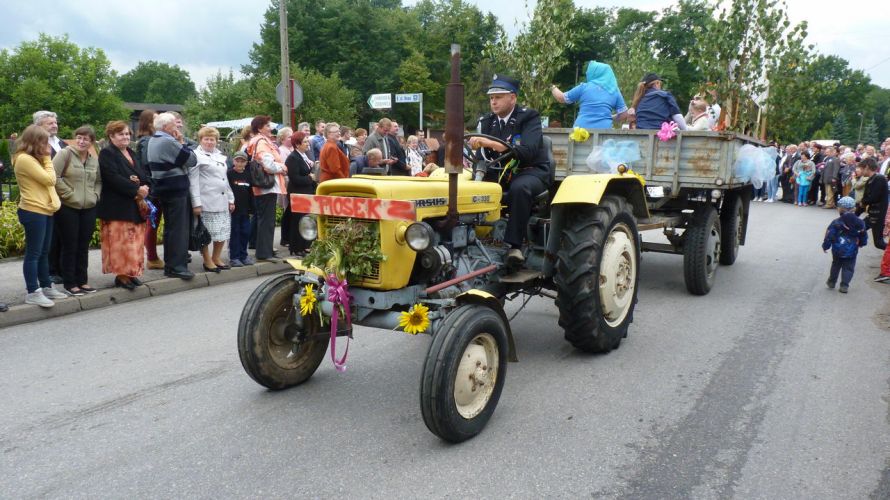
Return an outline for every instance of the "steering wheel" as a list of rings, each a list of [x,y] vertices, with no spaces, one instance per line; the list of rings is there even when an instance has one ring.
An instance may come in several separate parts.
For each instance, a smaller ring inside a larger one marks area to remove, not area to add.
[[[488,170],[503,170],[503,165],[510,160],[516,157],[516,150],[512,145],[497,137],[485,134],[477,133],[464,134],[464,157],[470,161],[474,166],[474,179],[478,180],[482,180]],[[506,151],[500,153],[484,148],[481,149],[482,160],[477,160],[476,156],[471,154],[473,150],[470,146],[469,139],[476,137],[488,139],[497,142],[505,147]],[[488,158],[487,150],[500,156],[492,158]]]

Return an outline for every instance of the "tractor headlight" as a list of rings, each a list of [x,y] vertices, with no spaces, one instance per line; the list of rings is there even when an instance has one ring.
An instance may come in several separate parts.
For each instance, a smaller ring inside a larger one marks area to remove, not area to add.
[[[428,224],[424,222],[416,222],[409,225],[405,233],[405,239],[409,247],[416,252],[420,252],[429,248],[432,242],[434,234],[432,227]]]
[[[315,217],[307,215],[301,218],[298,226],[300,235],[307,241],[312,241],[316,239],[318,235],[318,225]]]

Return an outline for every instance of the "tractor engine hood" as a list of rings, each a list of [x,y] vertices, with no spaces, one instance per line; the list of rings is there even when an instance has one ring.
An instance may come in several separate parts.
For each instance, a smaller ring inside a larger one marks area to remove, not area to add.
[[[420,178],[400,176],[383,177],[358,175],[351,178],[330,180],[319,185],[315,194],[329,196],[344,196],[411,201],[415,204],[418,220],[445,216],[447,212],[448,198],[448,177],[436,178]],[[485,213],[500,210],[502,190],[499,184],[491,182],[479,182],[461,178],[458,184],[458,212],[462,214]]]

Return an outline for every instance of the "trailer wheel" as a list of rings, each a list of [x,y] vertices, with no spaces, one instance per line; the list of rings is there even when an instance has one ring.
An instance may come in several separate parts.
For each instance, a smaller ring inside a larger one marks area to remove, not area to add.
[[[293,274],[285,274],[268,279],[255,289],[248,299],[241,316],[238,327],[238,349],[243,368],[256,382],[270,389],[277,390],[297,385],[305,381],[316,371],[327,350],[327,341],[310,338],[319,329],[316,315],[303,318],[309,334],[300,341],[297,337],[299,332],[294,328],[295,314],[300,314],[294,303],[294,295],[299,292],[300,287]]]
[[[689,292],[695,295],[706,295],[712,288],[721,253],[721,224],[716,210],[712,205],[707,205],[694,213],[684,236],[684,276],[686,286]]]
[[[567,219],[561,237],[555,280],[558,292],[556,302],[560,313],[559,324],[564,330],[566,340],[579,350],[595,353],[606,353],[618,347],[622,338],[626,336],[637,298],[637,286],[639,277],[640,245],[636,222],[624,198],[607,194],[597,206],[587,205],[574,206],[566,211]]]
[[[734,195],[728,195],[729,197],[724,201],[724,205],[720,214],[721,236],[721,242],[719,263],[723,265],[732,265],[737,258],[742,238],[743,231],[742,222],[744,210],[744,206],[741,197]]]
[[[427,354],[422,373],[420,392],[421,410],[425,424],[431,432],[444,440],[456,443],[470,439],[482,431],[496,408],[505,381],[508,347],[507,328],[502,317],[489,307],[477,304],[459,306],[446,317],[443,324],[436,332]]]

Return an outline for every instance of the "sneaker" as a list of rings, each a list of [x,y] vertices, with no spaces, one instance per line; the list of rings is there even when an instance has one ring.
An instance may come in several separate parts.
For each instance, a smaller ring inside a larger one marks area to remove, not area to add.
[[[250,265],[254,265],[256,264],[256,260],[253,257],[249,256],[242,261],[245,266]]]
[[[64,280],[63,279],[60,275],[50,275],[49,277],[50,281],[54,284],[63,284]]]
[[[846,285],[841,285],[839,288],[839,292],[842,293],[848,293],[848,286]]]
[[[63,299],[68,297],[68,295],[55,289],[51,285],[50,287],[46,287],[42,289],[43,295],[47,298],[52,300],[59,299]]]
[[[229,266],[234,268],[237,267],[243,267],[245,264],[241,261],[237,259],[231,259],[229,263]]]
[[[827,281],[826,282],[826,286],[830,289],[834,289],[836,285],[836,282],[829,280]]]
[[[26,304],[36,305],[45,308],[50,308],[54,306],[54,302],[45,296],[42,289],[38,289],[37,291],[27,294],[25,300]]]
[[[772,199],[768,199],[764,202],[769,203],[773,203],[776,201]]]
[[[872,280],[875,282],[882,283],[886,283],[890,282],[890,276],[889,276],[881,274]]]

